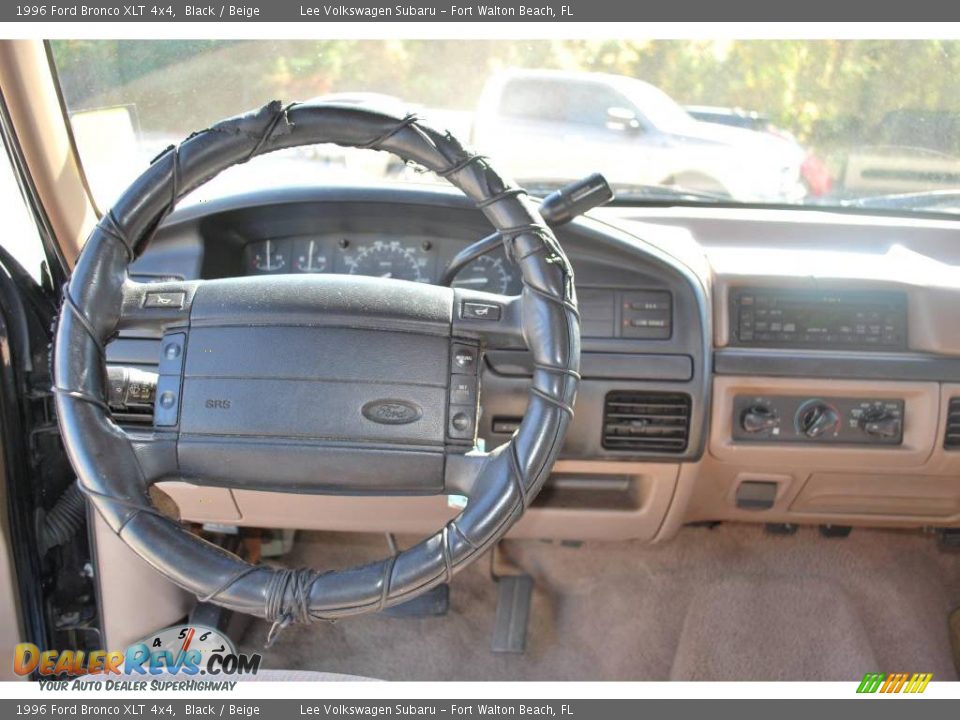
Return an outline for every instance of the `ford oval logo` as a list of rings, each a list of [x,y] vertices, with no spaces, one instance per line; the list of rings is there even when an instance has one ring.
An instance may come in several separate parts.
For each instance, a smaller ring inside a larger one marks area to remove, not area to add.
[[[362,408],[362,414],[369,420],[376,423],[394,425],[411,423],[420,419],[422,415],[421,408],[413,403],[402,400],[375,400],[365,404]]]

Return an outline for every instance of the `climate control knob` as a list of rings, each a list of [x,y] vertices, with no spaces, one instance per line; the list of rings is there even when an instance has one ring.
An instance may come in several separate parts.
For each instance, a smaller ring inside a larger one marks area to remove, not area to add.
[[[861,416],[859,424],[864,433],[871,437],[880,438],[892,438],[899,437],[901,430],[901,418],[884,409],[874,409],[868,411]]]
[[[779,427],[779,416],[775,410],[765,405],[755,404],[745,409],[741,416],[741,426],[745,432],[753,434],[758,433],[771,432],[775,430]]]
[[[801,406],[797,412],[796,421],[797,431],[809,438],[814,439],[836,433],[839,429],[841,417],[836,408],[820,400],[811,400]]]

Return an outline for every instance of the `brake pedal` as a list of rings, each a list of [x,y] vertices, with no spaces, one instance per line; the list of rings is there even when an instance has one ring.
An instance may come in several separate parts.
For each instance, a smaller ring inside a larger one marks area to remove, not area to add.
[[[937,537],[939,546],[943,550],[955,551],[960,549],[960,529],[954,528],[942,528],[937,531]]]
[[[447,615],[449,608],[449,586],[446,582],[435,587],[423,594],[413,599],[383,610],[383,614],[390,617],[400,618],[423,617],[437,617]]]
[[[825,525],[819,525],[819,531],[820,535],[825,538],[846,538],[852,533],[852,526],[833,525],[827,524]]]
[[[798,527],[796,524],[788,523],[765,523],[765,530],[767,534],[779,536],[788,536],[796,534]]]
[[[501,576],[498,580],[498,599],[492,643],[492,651],[496,653],[525,653],[527,633],[533,585],[533,579],[529,574]]]
[[[381,614],[395,618],[430,617],[438,617],[447,615],[449,610],[449,583],[441,583],[428,591],[410,600],[383,610]],[[384,535],[391,555],[395,557],[401,552],[396,538],[393,533],[388,532]]]

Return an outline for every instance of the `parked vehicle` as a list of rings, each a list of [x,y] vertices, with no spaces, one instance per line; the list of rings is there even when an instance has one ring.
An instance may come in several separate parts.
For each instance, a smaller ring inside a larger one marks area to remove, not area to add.
[[[953,189],[960,178],[960,113],[906,109],[888,112],[868,134],[869,144],[852,149],[847,156],[842,175],[842,190],[847,195],[880,194],[924,193]]]
[[[547,175],[556,179],[572,179],[600,169],[612,183],[674,185],[697,191],[705,191],[744,201],[799,201],[807,194],[800,172],[807,153],[795,143],[766,133],[697,121],[662,90],[636,79],[617,75],[536,70],[511,70],[493,76],[486,85],[479,101],[474,130],[474,143],[484,148],[520,180]]]
[[[794,134],[774,124],[769,115],[755,111],[748,111],[743,109],[712,106],[684,106],[688,113],[698,121],[768,133],[789,142],[794,143],[803,150]],[[826,195],[833,189],[834,179],[825,161],[813,152],[806,151],[806,156],[801,166],[801,176],[810,196],[819,197]]]
[[[871,136],[876,144],[922,148],[954,156],[960,155],[960,113],[945,111],[934,111],[918,109],[900,109],[886,113],[872,132]]]
[[[846,158],[842,175],[842,194],[853,197],[878,194],[921,193],[954,188],[960,177],[960,158],[930,149],[905,146],[863,146],[850,151]]]
[[[762,132],[770,131],[774,127],[768,115],[755,111],[749,111],[738,108],[731,108],[715,106],[688,105],[683,107],[695,120],[712,123]]]

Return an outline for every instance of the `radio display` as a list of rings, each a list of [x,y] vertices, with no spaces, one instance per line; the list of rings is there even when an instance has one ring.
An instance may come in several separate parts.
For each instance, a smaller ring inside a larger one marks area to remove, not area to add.
[[[886,351],[906,350],[907,345],[907,304],[905,294],[897,292],[858,291],[783,290],[760,288],[735,288],[730,293],[731,344],[742,346],[815,349],[828,348]]]

